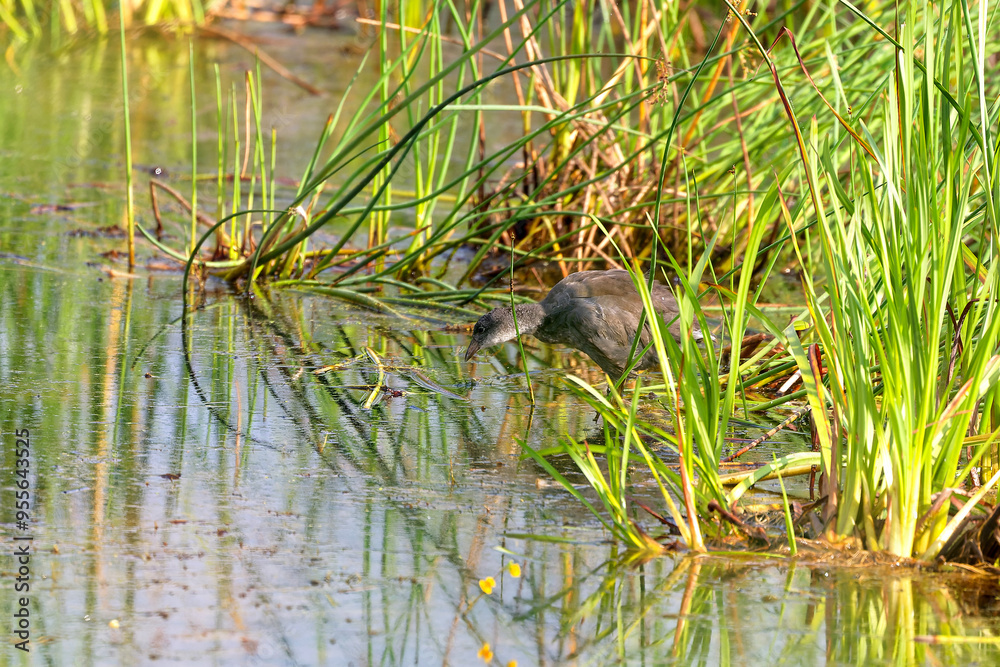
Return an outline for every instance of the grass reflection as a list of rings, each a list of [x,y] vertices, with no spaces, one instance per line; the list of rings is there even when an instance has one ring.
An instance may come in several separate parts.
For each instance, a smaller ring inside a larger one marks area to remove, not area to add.
[[[462,341],[435,323],[399,321],[350,310],[331,313],[325,300],[280,292],[240,300],[218,292],[183,320],[174,282],[79,281],[72,302],[55,296],[66,275],[5,267],[0,287],[0,377],[8,388],[0,398],[2,432],[29,426],[37,437],[35,530],[39,579],[34,582],[39,660],[55,664],[137,664],[167,657],[198,664],[208,661],[317,664],[442,662],[473,665],[487,643],[494,664],[739,663],[847,664],[996,661],[992,644],[917,644],[918,637],[995,635],[993,580],[956,574],[931,576],[890,568],[827,568],[824,564],[772,559],[668,556],[637,565],[531,461],[521,461],[515,437],[540,448],[566,432],[581,434],[596,427],[552,372],[537,368],[563,359],[528,361],[539,397],[533,413],[515,367],[508,378],[457,363]],[[378,370],[363,348],[378,352],[391,393],[367,411],[363,404]],[[58,314],[58,335],[45,355],[31,343],[51,315]],[[479,583],[490,576],[497,583],[487,595]],[[2,660],[14,665],[14,648],[6,646]],[[11,604],[11,588],[3,588],[0,604]],[[522,568],[517,579],[506,568],[513,561]]]

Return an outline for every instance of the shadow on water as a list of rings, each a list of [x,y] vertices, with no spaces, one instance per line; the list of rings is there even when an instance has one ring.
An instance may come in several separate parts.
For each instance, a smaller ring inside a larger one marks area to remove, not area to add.
[[[569,372],[590,373],[584,362],[550,349],[528,351],[538,405],[532,412],[512,347],[470,365],[460,360],[466,339],[427,319],[402,320],[344,307],[319,297],[283,292],[238,296],[211,282],[201,308],[183,319],[178,276],[145,272],[137,279],[109,279],[99,255],[121,241],[67,232],[101,228],[121,218],[121,187],[77,189],[73,184],[120,179],[114,100],[118,83],[112,57],[96,49],[64,62],[39,61],[16,96],[0,95],[0,127],[7,129],[0,168],[0,424],[5,472],[17,469],[14,432],[30,430],[30,520],[20,528],[14,504],[15,476],[4,474],[0,504],[4,553],[14,554],[15,537],[31,534],[30,591],[14,591],[18,563],[6,557],[0,607],[10,614],[26,596],[31,617],[31,654],[21,653],[8,632],[0,664],[145,664],[160,660],[192,664],[342,665],[479,664],[673,664],[996,664],[999,652],[981,638],[998,635],[995,578],[828,565],[817,556],[793,562],[754,555],[697,558],[675,555],[631,566],[594,519],[520,454],[518,438],[537,448],[553,445],[567,432],[579,438],[594,430],[593,415],[571,396],[561,379]],[[156,42],[143,54],[145,85],[135,119],[149,154],[168,137],[165,165],[184,164],[183,137],[169,91],[185,88],[187,45]],[[53,199],[94,205],[43,216],[32,205]],[[974,644],[928,644],[916,640],[939,635],[978,637]],[[388,388],[371,408],[364,407],[381,369]],[[764,460],[794,445],[770,443],[754,452]],[[491,576],[497,586],[487,595],[479,583]],[[288,120],[283,138],[298,126]]]

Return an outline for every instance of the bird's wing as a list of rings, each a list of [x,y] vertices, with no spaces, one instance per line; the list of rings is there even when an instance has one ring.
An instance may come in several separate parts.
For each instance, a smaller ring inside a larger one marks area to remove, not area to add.
[[[643,307],[642,302],[636,290],[630,274],[624,270],[610,270],[598,272],[581,272],[571,275],[559,283],[544,301],[552,300],[553,306],[564,307],[568,299],[586,299],[592,303],[601,303],[618,313],[626,313],[632,316],[626,320],[631,328],[628,334],[629,344],[638,324],[638,317]],[[654,307],[665,322],[670,323],[669,331],[675,338],[679,338],[680,332],[679,323],[676,319],[679,311],[675,298],[669,286],[663,283],[653,282],[651,295]],[[649,341],[647,336],[644,343]]]
[[[584,352],[611,376],[619,374],[627,358],[638,323],[635,309],[623,306],[622,299],[617,296],[606,296],[567,298],[562,300],[548,313],[545,329],[536,331],[535,335],[544,342],[564,344]],[[639,349],[649,340],[648,331],[644,330]]]
[[[605,296],[614,296],[631,295],[638,299],[627,270],[608,270],[606,271],[583,271],[571,274],[555,285],[543,301],[559,301],[566,298],[589,298]]]
[[[577,272],[558,282],[540,304],[545,312],[547,326],[535,332],[535,336],[544,342],[565,344],[584,351],[604,368],[605,364],[598,357],[623,364],[627,358],[643,307],[629,273],[623,270]],[[676,339],[680,338],[680,326],[677,320],[678,307],[669,286],[654,282],[652,292],[654,307],[663,319],[670,324],[669,331]],[[644,347],[650,340],[648,317],[640,339],[640,345]],[[697,340],[700,333],[696,324],[693,332]]]

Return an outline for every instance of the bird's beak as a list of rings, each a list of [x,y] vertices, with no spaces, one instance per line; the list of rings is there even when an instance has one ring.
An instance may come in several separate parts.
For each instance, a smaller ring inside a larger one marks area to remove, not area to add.
[[[469,361],[472,357],[473,358],[480,348],[480,345],[476,342],[472,341],[469,345],[465,354],[465,361]]]

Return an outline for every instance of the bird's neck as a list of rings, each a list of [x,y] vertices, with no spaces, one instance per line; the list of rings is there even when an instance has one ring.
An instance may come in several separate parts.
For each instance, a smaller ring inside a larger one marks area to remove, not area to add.
[[[544,313],[542,307],[536,303],[526,303],[516,305],[515,308],[517,331],[521,334],[534,334],[540,325],[544,317]]]

